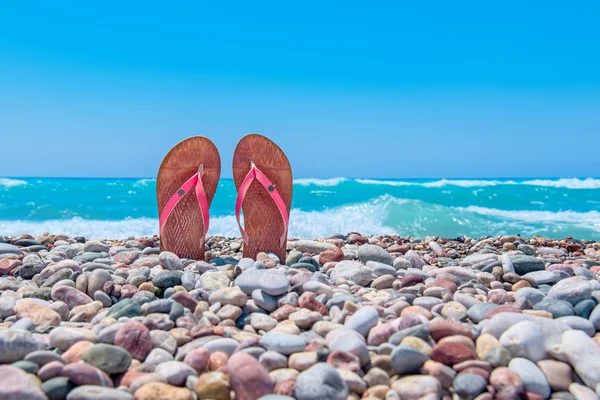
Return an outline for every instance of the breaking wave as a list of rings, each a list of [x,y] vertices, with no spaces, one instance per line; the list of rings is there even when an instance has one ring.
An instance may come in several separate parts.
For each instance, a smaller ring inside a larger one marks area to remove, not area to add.
[[[413,181],[389,180],[365,179],[357,179],[353,181],[361,184],[376,185],[399,186],[418,186],[430,188],[438,188],[446,186],[471,187],[486,187],[502,185],[522,185],[559,188],[574,189],[600,189],[600,179],[590,178],[585,179],[574,178],[552,179],[542,179],[528,180],[519,182],[514,180],[475,180],[453,179],[442,179],[434,181],[425,182]]]
[[[342,183],[347,181],[347,178],[329,178],[325,179],[315,178],[306,178],[294,179],[293,183],[297,185],[304,186],[310,186],[310,185],[327,187],[336,186]]]
[[[360,232],[365,235],[394,233],[419,237],[434,235],[453,237],[464,235],[475,237],[486,235],[521,234],[527,237],[537,233],[542,236],[562,238],[572,236],[584,239],[600,240],[600,211],[579,212],[571,211],[505,210],[475,206],[453,207],[410,199],[397,198],[389,195],[385,195],[364,202],[316,211],[291,210],[289,236],[303,238],[325,237],[335,233]],[[76,218],[39,221],[15,220],[0,220],[0,234],[16,235],[24,233],[39,234],[46,232],[81,235],[91,238],[118,238],[150,236],[158,233],[158,221],[154,218],[131,218],[120,220],[97,220]],[[209,234],[230,237],[240,237],[234,215],[212,216]]]
[[[589,178],[585,179],[571,178],[565,178],[554,180],[540,179],[530,180],[522,182],[522,184],[527,185],[547,187],[561,188],[574,189],[600,189],[600,179]]]
[[[0,187],[9,188],[19,186],[27,185],[28,183],[27,181],[18,179],[2,178],[0,178]]]

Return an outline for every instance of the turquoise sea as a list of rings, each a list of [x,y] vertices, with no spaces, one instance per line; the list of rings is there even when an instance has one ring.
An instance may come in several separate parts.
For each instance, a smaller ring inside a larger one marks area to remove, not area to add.
[[[447,237],[516,234],[561,238],[568,237],[600,240],[600,178],[528,179],[469,179],[391,180],[331,178],[327,179],[295,179],[289,237],[322,237],[338,232],[344,233],[356,231],[366,235],[392,233],[415,236],[438,235]],[[97,238],[121,238],[157,234],[158,228],[154,179],[0,178],[0,235],[15,235],[23,233],[40,234],[46,231]],[[210,235],[239,236],[233,212],[236,191],[231,179],[222,179],[212,206]]]

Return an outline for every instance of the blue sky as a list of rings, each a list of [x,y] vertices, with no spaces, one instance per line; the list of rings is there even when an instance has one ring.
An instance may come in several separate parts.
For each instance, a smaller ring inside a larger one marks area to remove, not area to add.
[[[600,176],[597,143],[600,132],[600,26],[597,22],[600,5],[596,0],[571,3],[544,1],[391,2],[343,2],[250,2],[211,4],[196,2],[70,2],[0,4],[0,176],[153,177],[163,156],[173,144],[192,134],[208,135],[221,150],[224,177],[231,176],[230,161],[236,141],[246,133],[259,131],[275,140],[288,154],[296,177],[379,177],[384,178],[461,177]]]

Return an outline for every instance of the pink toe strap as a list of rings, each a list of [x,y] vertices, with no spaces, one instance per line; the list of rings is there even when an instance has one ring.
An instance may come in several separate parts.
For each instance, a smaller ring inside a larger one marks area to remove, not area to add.
[[[204,235],[201,239],[201,243],[204,239],[209,227],[209,207],[202,181],[202,179],[204,172],[203,164],[200,164],[198,172],[185,182],[170,198],[163,209],[159,217],[160,231],[162,232],[168,218],[173,210],[185,195],[193,188],[195,188],[196,197],[200,208],[204,227]]]
[[[284,227],[282,235],[280,239],[280,244],[283,246],[287,238],[289,218],[286,204],[272,182],[267,177],[264,173],[257,168],[253,161],[251,161],[251,168],[238,189],[238,195],[236,199],[235,211],[237,222],[243,239],[246,243],[249,238],[247,234],[241,225],[240,216],[241,207],[246,194],[251,184],[256,178],[268,192],[278,208],[284,223]]]

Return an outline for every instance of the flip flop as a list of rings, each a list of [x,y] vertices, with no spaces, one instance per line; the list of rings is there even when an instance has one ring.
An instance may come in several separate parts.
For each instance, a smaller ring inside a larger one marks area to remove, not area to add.
[[[236,217],[244,242],[244,257],[249,257],[254,259],[259,252],[272,252],[280,258],[281,262],[285,261],[289,214],[291,205],[293,182],[291,167],[285,153],[273,142],[264,136],[256,134],[249,134],[241,139],[235,150],[233,158],[233,177],[238,194],[236,201]],[[244,228],[240,221],[240,213],[242,209],[244,217]]]
[[[188,258],[198,260],[204,260],[205,249],[204,244],[209,225],[209,208],[216,191],[220,175],[221,166],[219,154],[215,145],[207,138],[199,136],[192,136],[175,145],[167,154],[162,161],[158,172],[156,185],[160,232],[160,245],[161,251],[169,251],[183,258]]]

